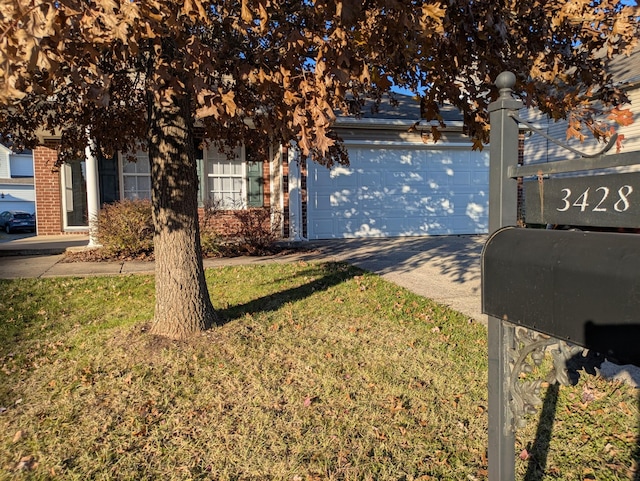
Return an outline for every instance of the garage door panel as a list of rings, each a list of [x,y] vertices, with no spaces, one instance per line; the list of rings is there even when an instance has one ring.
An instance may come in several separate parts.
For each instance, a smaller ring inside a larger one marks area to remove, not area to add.
[[[386,185],[392,184],[394,185],[399,182],[406,183],[412,183],[416,184],[420,183],[424,183],[426,176],[424,172],[420,171],[412,171],[408,172],[404,171],[388,171],[384,176]]]
[[[485,153],[481,153],[476,151],[470,154],[470,164],[475,170],[480,171],[488,171],[489,167],[489,156]]]
[[[467,171],[458,171],[454,173],[451,179],[451,183],[455,186],[459,186],[470,185],[471,181],[471,173]]]
[[[468,151],[446,151],[350,148],[351,165],[347,167],[340,166],[330,171],[314,164],[309,164],[308,185],[308,236],[313,239],[329,238],[461,234],[487,232],[488,154]]]
[[[326,211],[330,212],[332,208],[332,196],[328,194],[315,194],[310,202],[313,206],[315,211]]]
[[[373,189],[377,187],[383,187],[383,174],[379,171],[374,171],[368,172],[363,170],[358,176],[358,185],[363,188],[369,189]]]
[[[310,222],[310,231],[315,233],[315,238],[320,239],[327,238],[331,238],[335,237],[334,233],[335,233],[334,223],[333,219],[316,219]]]
[[[450,176],[445,173],[435,173],[429,172],[426,177],[425,182],[427,188],[431,191],[435,191],[439,189],[443,189],[448,187],[450,180]]]
[[[468,168],[471,164],[469,152],[465,151],[454,151],[444,152],[440,151],[440,159],[434,159],[435,162],[451,167],[460,168]]]
[[[472,173],[471,184],[478,186],[482,186],[488,189],[489,181],[489,175],[488,171],[477,171],[477,170]]]
[[[465,216],[439,216],[435,215],[431,217],[424,217],[415,219],[399,218],[372,219],[367,220],[345,219],[321,220],[315,221],[313,230],[318,234],[317,238],[366,237],[376,237],[389,236],[389,232],[393,232],[395,236],[445,235],[459,234],[459,230],[466,230],[470,233],[481,233],[476,224]]]

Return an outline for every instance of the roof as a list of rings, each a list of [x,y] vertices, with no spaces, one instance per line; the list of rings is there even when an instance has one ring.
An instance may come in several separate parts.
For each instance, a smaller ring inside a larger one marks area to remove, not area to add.
[[[337,125],[345,125],[366,127],[378,124],[388,126],[394,125],[401,126],[410,126],[421,120],[419,99],[413,96],[395,93],[393,96],[393,102],[388,98],[383,98],[377,108],[373,100],[367,100],[364,106],[361,110],[361,115],[357,117],[351,114],[347,115],[338,114]],[[452,126],[462,124],[463,116],[459,109],[451,105],[440,105],[440,111],[445,123]]]

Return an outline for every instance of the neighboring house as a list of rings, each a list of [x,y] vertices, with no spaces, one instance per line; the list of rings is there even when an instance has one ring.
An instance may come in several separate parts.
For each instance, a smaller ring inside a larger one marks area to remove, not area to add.
[[[31,151],[16,153],[4,145],[0,144],[0,212],[10,210],[19,210],[31,213],[35,213],[35,200],[33,158]]]
[[[200,204],[216,204],[220,212],[217,217],[221,229],[233,222],[232,210],[262,206],[283,214],[282,236],[286,239],[316,239],[485,233],[487,228],[489,151],[472,151],[470,139],[463,134],[460,114],[452,109],[442,109],[447,126],[437,144],[427,138],[428,125],[410,129],[419,119],[419,104],[410,97],[400,97],[398,106],[383,104],[377,113],[366,112],[361,118],[340,117],[334,128],[344,140],[350,155],[350,165],[327,168],[299,158],[296,148],[275,146],[267,158],[257,158],[243,148],[238,149],[235,159],[229,159],[214,148],[198,151]],[[96,163],[97,179],[92,180],[92,169],[85,158],[52,170],[56,159],[55,138],[34,151],[38,234],[51,234],[87,231],[90,208],[88,198],[96,198],[100,205],[120,199],[148,198],[151,186],[148,159],[145,153],[138,153],[136,163],[128,163],[121,154],[111,159],[101,159]]]
[[[630,109],[633,114],[633,123],[627,126],[617,126],[616,129],[619,134],[624,135],[621,152],[631,152],[640,151],[640,46],[638,46],[630,56],[621,55],[614,58],[610,63],[609,67],[612,74],[614,83],[626,90],[631,104],[620,107],[624,109]],[[566,141],[567,122],[563,121],[555,122],[540,114],[532,111],[520,113],[552,137],[567,143],[572,147],[588,154],[596,152],[602,148],[603,144],[596,141],[585,131],[586,138],[584,142],[573,139]],[[566,159],[577,158],[578,155],[558,146],[542,136],[534,133],[530,136],[526,136],[524,152],[525,163],[547,162]],[[611,153],[615,153],[615,147]]]

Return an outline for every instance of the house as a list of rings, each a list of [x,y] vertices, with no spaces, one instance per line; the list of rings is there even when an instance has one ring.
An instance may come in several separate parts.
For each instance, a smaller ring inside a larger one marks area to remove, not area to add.
[[[214,203],[219,210],[220,229],[233,222],[232,210],[263,206],[283,214],[282,237],[286,239],[314,239],[483,233],[487,231],[489,153],[471,150],[471,141],[463,133],[460,113],[451,108],[443,108],[442,115],[447,123],[437,144],[428,138],[429,125],[415,125],[419,118],[419,104],[409,96],[398,96],[398,105],[383,103],[375,114],[369,109],[360,117],[342,116],[333,127],[344,140],[350,156],[350,165],[327,168],[300,158],[297,149],[287,146],[274,146],[266,158],[258,158],[244,148],[237,149],[235,158],[231,159],[211,148],[198,151],[200,205]],[[88,220],[99,205],[119,199],[149,198],[151,188],[149,162],[145,153],[139,152],[135,163],[128,162],[121,154],[109,159],[83,159],[55,168],[56,140],[50,138],[46,144],[34,150],[37,228],[40,235],[88,231]]]
[[[37,222],[38,235],[46,235],[70,233],[84,233],[89,231],[89,221],[98,211],[100,205],[124,199],[150,199],[151,191],[150,166],[147,154],[143,152],[135,153],[136,161],[131,163],[120,152],[111,158],[94,159],[91,155],[56,167],[58,139],[51,138],[33,151],[35,175]],[[273,180],[265,183],[264,179],[275,179],[271,171],[278,162],[271,158],[279,159],[282,154],[278,149],[266,159],[256,159],[240,147],[232,159],[214,149],[198,149],[197,158],[200,175],[199,198],[202,208],[212,201],[220,212],[216,219],[221,230],[228,229],[234,218],[231,213],[234,209],[257,207],[272,207],[273,198],[270,194]]]
[[[620,55],[613,58],[610,63],[609,68],[612,74],[614,83],[626,90],[631,104],[620,107],[630,109],[632,113],[633,123],[625,126],[616,126],[617,133],[624,136],[621,152],[631,152],[640,151],[640,45],[635,48],[630,56]],[[524,154],[525,163],[546,162],[577,158],[579,155],[562,148],[544,137],[535,133],[525,139]],[[565,142],[567,128],[566,121],[555,122],[547,117],[535,111],[521,112],[521,117],[528,119],[552,138]],[[603,148],[603,144],[596,142],[588,132],[584,132],[586,138],[583,143],[575,139],[569,139],[566,143],[575,149],[588,154],[594,153]]]
[[[35,199],[34,180],[33,159],[31,151],[19,152],[15,152],[5,145],[0,144],[0,212],[8,210],[19,210],[31,213],[35,213]]]
[[[345,142],[351,161],[349,167],[337,166],[330,170],[311,163],[307,164],[305,173],[306,187],[303,191],[303,237],[310,239],[373,237],[386,237],[486,233],[488,226],[488,189],[489,151],[473,151],[469,138],[463,134],[463,126],[460,113],[455,108],[444,106],[440,110],[447,127],[440,129],[442,136],[436,143],[429,137],[430,125],[422,123],[415,125],[420,118],[419,104],[413,98],[398,96],[398,106],[382,103],[379,111],[365,110],[362,118],[344,116],[337,119],[334,129]]]

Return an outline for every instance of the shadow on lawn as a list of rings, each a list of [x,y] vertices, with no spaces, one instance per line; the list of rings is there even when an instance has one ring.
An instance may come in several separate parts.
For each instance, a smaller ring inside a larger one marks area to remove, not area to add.
[[[528,450],[531,455],[528,463],[524,481],[542,481],[546,476],[547,459],[550,447],[555,419],[560,386],[558,383],[549,384],[541,409],[540,418],[533,443]],[[637,399],[638,413],[636,445],[632,455],[634,473],[630,481],[640,481],[640,392]]]
[[[529,450],[532,455],[529,460],[525,476],[523,481],[540,481],[544,478],[547,461],[556,413],[556,408],[560,385],[555,383],[549,385],[543,403],[540,418],[533,443]]]
[[[304,299],[317,292],[326,290],[363,273],[360,269],[349,266],[343,263],[331,263],[323,264],[321,268],[324,272],[323,276],[305,284],[261,297],[240,305],[231,306],[225,309],[219,309],[218,311],[226,322],[240,318],[248,313],[265,312],[276,311],[289,302],[293,302]],[[305,275],[309,275],[309,272],[303,272],[300,276]]]
[[[433,236],[398,238],[345,239],[322,241],[314,241],[309,244],[327,255],[345,260],[352,264],[380,275],[391,273],[402,273],[414,271],[428,263],[437,270],[438,275],[444,276],[457,284],[480,280],[480,261],[481,253],[486,237],[482,235],[451,235],[447,236]]]

